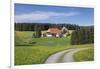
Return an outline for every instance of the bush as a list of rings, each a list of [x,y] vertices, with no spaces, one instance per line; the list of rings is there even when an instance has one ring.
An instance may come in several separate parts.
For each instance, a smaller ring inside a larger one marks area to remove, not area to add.
[[[88,28],[83,28],[76,30],[72,33],[71,40],[71,44],[73,45],[77,44],[81,44],[94,43],[94,27],[86,27]]]
[[[40,38],[41,36],[41,32],[42,31],[38,30],[34,33],[33,32],[32,38]]]
[[[37,30],[39,31],[36,31],[36,37],[39,38],[41,37],[41,30]]]

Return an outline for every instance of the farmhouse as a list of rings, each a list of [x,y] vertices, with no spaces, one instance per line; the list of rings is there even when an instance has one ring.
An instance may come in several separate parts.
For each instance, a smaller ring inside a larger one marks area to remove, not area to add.
[[[52,28],[49,28],[46,32],[42,34],[42,37],[66,37],[66,36],[68,33],[68,29],[64,27],[61,29],[60,29],[56,27]]]
[[[61,32],[62,31],[57,28],[49,28],[47,31],[47,37],[51,37],[49,36],[56,37],[60,37],[61,33]]]

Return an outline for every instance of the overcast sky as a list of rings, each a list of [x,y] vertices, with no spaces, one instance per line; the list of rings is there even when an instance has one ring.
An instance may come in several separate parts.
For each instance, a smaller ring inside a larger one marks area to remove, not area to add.
[[[75,7],[71,7],[55,6],[40,5],[24,4],[15,4],[15,22],[20,23],[24,23],[22,22],[26,23],[26,22],[30,23],[34,22],[33,23],[35,22],[40,23],[66,23],[75,24],[87,26],[89,25],[93,25],[94,23],[94,9],[92,8],[85,8]]]

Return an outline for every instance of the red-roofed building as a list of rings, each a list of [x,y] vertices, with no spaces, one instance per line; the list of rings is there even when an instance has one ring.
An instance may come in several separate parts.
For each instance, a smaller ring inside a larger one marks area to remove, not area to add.
[[[62,31],[57,28],[50,28],[46,31],[49,33],[54,34],[60,34],[61,32]]]
[[[57,28],[49,28],[47,31],[47,36],[50,37],[50,36],[55,37],[60,37],[61,33],[61,30]]]
[[[59,28],[55,27],[54,28],[50,28],[44,33],[42,33],[42,37],[66,37],[66,33],[68,33],[68,30],[64,27],[60,30]]]

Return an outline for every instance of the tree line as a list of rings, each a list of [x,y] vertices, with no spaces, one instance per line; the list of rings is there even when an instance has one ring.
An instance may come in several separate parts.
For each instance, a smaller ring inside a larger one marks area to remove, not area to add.
[[[94,26],[90,26],[86,27],[81,27],[81,28],[74,31],[71,36],[71,44],[74,45],[81,44],[94,43]]]
[[[44,23],[15,23],[15,30],[18,31],[31,31],[42,30],[46,30],[51,27],[58,27],[60,29],[63,27],[65,27],[69,29],[69,30],[73,30],[78,29],[81,27],[75,24],[58,24]]]

